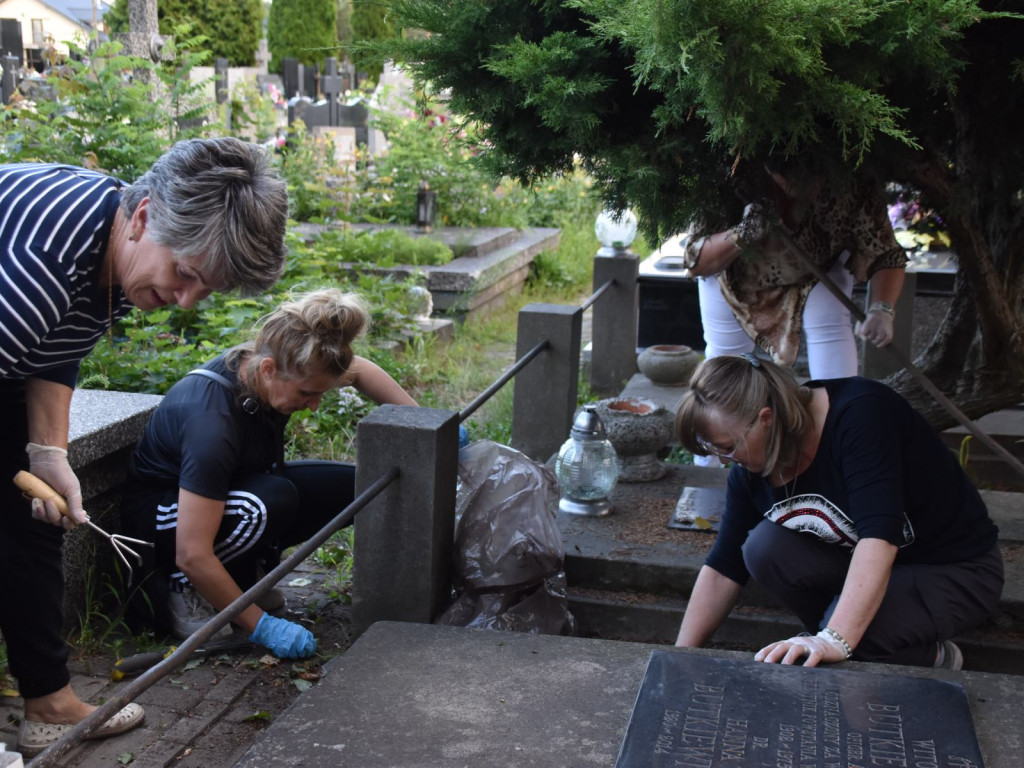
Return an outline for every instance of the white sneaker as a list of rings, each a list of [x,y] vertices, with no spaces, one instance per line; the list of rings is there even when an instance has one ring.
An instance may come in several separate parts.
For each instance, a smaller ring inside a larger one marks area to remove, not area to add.
[[[179,640],[184,640],[210,621],[218,613],[195,589],[191,588],[181,592],[171,591],[168,600],[168,605],[172,635]],[[232,627],[229,623],[213,635],[208,640],[226,640],[232,636]]]

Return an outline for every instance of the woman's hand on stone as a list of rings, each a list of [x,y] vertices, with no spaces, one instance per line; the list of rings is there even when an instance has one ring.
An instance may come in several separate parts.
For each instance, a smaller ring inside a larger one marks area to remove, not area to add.
[[[755,653],[755,661],[793,665],[804,659],[803,666],[812,667],[822,662],[837,663],[847,659],[846,649],[838,642],[821,636],[801,635],[789,639],[772,643]]]

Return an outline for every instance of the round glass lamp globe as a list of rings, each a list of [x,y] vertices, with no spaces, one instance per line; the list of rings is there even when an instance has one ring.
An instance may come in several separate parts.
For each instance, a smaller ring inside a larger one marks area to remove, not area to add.
[[[604,211],[598,215],[595,224],[595,235],[603,246],[623,249],[628,248],[635,238],[637,230],[637,219],[634,213],[628,209],[620,213],[609,210]]]

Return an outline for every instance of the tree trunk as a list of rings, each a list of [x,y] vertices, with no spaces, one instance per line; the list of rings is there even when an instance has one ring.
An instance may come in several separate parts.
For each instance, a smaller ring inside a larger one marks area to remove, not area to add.
[[[129,54],[154,62],[159,60],[159,51],[161,47],[158,26],[157,0],[128,0],[129,20],[129,33],[126,46]],[[149,83],[151,79],[151,72],[147,69],[139,69],[134,72],[134,76],[142,82]]]
[[[917,366],[970,417],[975,418],[1024,401],[1024,321],[1021,310],[1024,299],[1024,207],[1021,202],[1020,155],[1019,125],[1024,124],[1024,94],[1020,88],[993,87],[993,83],[1012,78],[1012,58],[1019,49],[1018,29],[1011,24],[980,24],[967,35],[965,59],[969,62],[947,104],[955,126],[954,148],[933,146],[919,156],[925,158],[906,171],[908,181],[923,191],[942,215],[958,255],[959,267],[951,305],[931,344],[916,361]],[[917,385],[909,373],[902,372],[891,377],[890,383],[911,401],[939,429],[957,424],[953,418]]]

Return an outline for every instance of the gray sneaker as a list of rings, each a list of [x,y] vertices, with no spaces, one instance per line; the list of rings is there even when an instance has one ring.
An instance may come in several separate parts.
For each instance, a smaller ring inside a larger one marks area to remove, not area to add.
[[[941,664],[936,659],[935,667],[938,668],[954,670],[961,670],[963,666],[963,656],[959,647],[952,640],[945,640],[938,643],[942,651],[943,660]]]
[[[194,589],[187,589],[182,592],[171,591],[168,600],[168,604],[172,635],[179,640],[183,640],[193,634],[211,620],[218,612]],[[212,641],[228,640],[232,634],[232,624],[227,624],[207,640]]]

